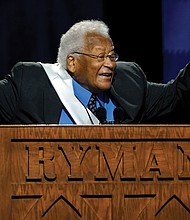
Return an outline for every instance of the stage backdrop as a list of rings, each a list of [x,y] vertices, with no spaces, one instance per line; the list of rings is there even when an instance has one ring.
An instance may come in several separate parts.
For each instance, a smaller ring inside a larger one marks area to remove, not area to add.
[[[14,64],[19,61],[30,61],[55,62],[61,34],[65,32],[72,24],[82,19],[103,19],[109,25],[112,38],[116,47],[116,51],[120,56],[120,60],[131,61],[137,62],[142,68],[150,81],[162,81],[162,31],[161,21],[162,13],[161,0],[152,2],[148,1],[129,1],[117,0],[117,2],[110,2],[110,0],[97,0],[93,1],[85,0],[21,0],[17,1],[13,0],[0,0],[0,31],[1,29],[0,40],[1,55],[0,64],[0,76],[8,73]]]
[[[190,0],[162,0],[163,20],[163,59],[164,83],[171,79],[175,77],[178,72],[190,59]]]
[[[127,5],[124,5],[123,0],[117,0],[117,4],[113,4],[108,0],[98,0],[94,1],[84,0],[21,0],[17,1],[14,0],[0,1],[0,28],[1,32],[0,37],[1,58],[0,61],[0,76],[6,74],[17,61],[31,61],[52,62],[56,61],[57,51],[61,34],[65,32],[72,24],[82,19],[103,19],[109,25],[116,49],[122,60],[137,62],[142,68],[150,81],[165,82],[175,77],[179,70],[185,63],[189,61],[190,53],[190,0],[161,0],[152,2],[140,1],[127,1]]]
[[[54,62],[56,61],[58,47],[61,35],[63,33],[73,24],[78,21],[84,19],[102,19],[103,15],[103,0],[97,0],[93,1],[85,0],[21,0],[17,1],[13,0],[9,0],[5,1],[1,0],[0,3],[0,46],[1,50],[0,61],[0,76],[8,72],[17,61],[31,61]]]

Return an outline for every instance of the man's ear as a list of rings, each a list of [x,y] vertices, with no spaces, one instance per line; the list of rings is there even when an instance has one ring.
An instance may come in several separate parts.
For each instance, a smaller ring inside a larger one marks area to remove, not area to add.
[[[70,55],[68,55],[67,58],[67,69],[68,69],[70,73],[74,73],[76,70],[76,60],[74,56]]]

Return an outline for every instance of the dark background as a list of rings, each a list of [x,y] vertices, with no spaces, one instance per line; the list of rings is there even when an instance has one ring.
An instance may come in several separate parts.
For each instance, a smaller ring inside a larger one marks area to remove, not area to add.
[[[111,29],[111,35],[113,40],[115,44],[116,50],[120,56],[120,59],[127,61],[134,61],[138,63],[142,68],[147,76],[148,80],[158,82],[162,82],[163,78],[163,67],[162,44],[162,5],[160,0],[154,1],[124,1],[120,0],[114,1],[117,3],[110,6],[109,4],[109,0],[104,0],[104,19]]]
[[[0,39],[1,56],[0,63],[0,76],[9,72],[14,64],[19,61],[27,61],[56,62],[57,52],[60,38],[62,33],[66,32],[69,27],[76,22],[82,19],[101,19],[105,21],[110,28],[110,32],[115,45],[116,51],[120,56],[120,60],[131,61],[137,62],[143,69],[149,81],[162,82],[163,78],[162,32],[162,6],[161,1],[128,1],[118,0],[116,1],[100,0],[93,1],[85,0],[19,0],[21,1],[9,0],[5,1],[1,0],[0,5],[0,26],[1,30]]]

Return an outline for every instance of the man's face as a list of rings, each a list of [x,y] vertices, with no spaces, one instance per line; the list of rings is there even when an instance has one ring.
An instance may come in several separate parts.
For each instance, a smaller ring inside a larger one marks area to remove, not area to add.
[[[96,58],[88,56],[89,55],[80,54],[80,57],[76,56],[74,57],[75,63],[75,69],[71,74],[74,79],[82,86],[92,92],[96,93],[107,90],[111,87],[111,83],[114,75],[114,70],[116,66],[116,62],[112,59],[108,58],[108,57],[101,60],[99,60]],[[88,34],[86,38],[85,44],[86,46],[84,50],[79,52],[98,56],[102,56],[113,55],[114,53],[114,47],[111,39],[110,38],[106,38],[99,35],[92,35]]]

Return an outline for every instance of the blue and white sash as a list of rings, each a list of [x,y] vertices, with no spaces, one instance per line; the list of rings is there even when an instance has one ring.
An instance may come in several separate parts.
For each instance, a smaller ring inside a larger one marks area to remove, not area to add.
[[[47,74],[47,75],[51,82],[61,101],[75,122],[75,123],[79,125],[82,125],[87,124],[85,125],[94,124],[100,124],[99,120],[97,118],[89,109],[84,107],[82,103],[78,100],[74,94],[72,83],[72,79],[71,77],[65,69],[61,68],[59,64],[57,63],[53,64],[43,63],[39,62],[43,67]]]

